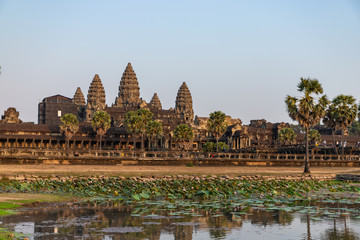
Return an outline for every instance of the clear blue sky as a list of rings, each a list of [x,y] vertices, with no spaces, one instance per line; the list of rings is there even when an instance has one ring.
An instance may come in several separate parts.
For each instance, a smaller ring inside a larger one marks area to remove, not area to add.
[[[235,1],[205,0],[159,1],[155,0],[131,1],[52,1],[0,0],[0,64],[1,68],[0,83],[0,114],[10,106],[16,107],[20,112],[20,118],[25,121],[37,121],[37,105],[45,97],[57,94],[72,97],[79,85],[86,97],[89,85],[94,75],[98,73],[104,84],[108,106],[115,102],[121,77],[127,63],[131,62],[138,77],[141,97],[148,101],[156,91],[164,108],[174,107],[177,91],[184,80],[187,84],[192,94],[195,114],[205,116],[216,110],[221,110],[232,117],[241,119],[247,125],[251,119],[264,118],[272,122],[290,121],[285,108],[284,99],[287,94],[297,95],[296,86],[301,77],[317,78],[322,84],[327,95],[332,98],[341,93],[350,94],[360,100],[360,0],[325,0],[279,1],[261,0]]]

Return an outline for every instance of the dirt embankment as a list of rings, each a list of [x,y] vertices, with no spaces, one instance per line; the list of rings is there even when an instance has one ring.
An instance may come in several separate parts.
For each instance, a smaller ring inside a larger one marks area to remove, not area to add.
[[[180,166],[130,166],[116,165],[112,166],[106,165],[0,165],[0,178],[11,178],[33,176],[49,177],[56,176],[123,176],[125,177],[151,175],[155,176],[170,175],[227,175],[232,177],[242,175],[277,175],[281,176],[288,175],[297,175],[303,172],[303,167],[261,167],[253,166],[249,167],[237,166],[233,167],[229,166],[196,166],[192,167]],[[351,174],[360,174],[360,168],[322,167],[313,167],[311,170],[311,174],[315,176],[320,175]]]

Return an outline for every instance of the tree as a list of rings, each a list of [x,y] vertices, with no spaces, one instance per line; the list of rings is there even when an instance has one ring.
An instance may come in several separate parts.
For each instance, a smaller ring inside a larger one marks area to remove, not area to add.
[[[106,133],[107,131],[111,126],[111,119],[110,115],[106,112],[102,111],[97,111],[93,116],[91,124],[94,130],[100,138],[100,152],[101,154],[102,138]]]
[[[64,115],[60,118],[61,122],[60,127],[61,133],[64,134],[67,142],[67,147],[69,150],[69,142],[71,138],[75,135],[79,128],[79,122],[77,118],[74,114],[69,113]]]
[[[221,136],[225,133],[227,126],[226,117],[225,113],[224,113],[220,111],[216,111],[212,113],[210,113],[210,116],[207,122],[208,131],[212,133],[214,136],[216,140],[216,151],[218,151],[218,142]]]
[[[294,130],[295,129],[289,128],[282,128],[279,132],[279,139],[281,143],[285,144],[285,145],[289,143],[290,144],[294,143],[296,138],[296,134]]]
[[[210,152],[214,152],[216,149],[216,144],[213,142],[207,142],[203,144],[202,149],[204,153]]]
[[[135,139],[137,135],[141,135],[141,148],[143,151],[144,147],[144,136],[146,133],[146,127],[148,123],[152,120],[152,116],[153,114],[148,110],[144,109],[140,109],[136,111],[130,111],[125,114],[124,120],[124,124],[128,132],[128,133],[132,134],[134,141],[134,151],[136,147],[136,144]]]
[[[309,162],[309,141],[308,137],[309,133],[309,128],[319,123],[325,114],[325,109],[329,102],[326,95],[318,96],[323,93],[323,89],[320,83],[315,79],[307,79],[301,78],[300,82],[297,86],[299,92],[301,92],[305,95],[299,98],[288,96],[286,97],[285,102],[287,107],[287,111],[291,119],[296,121],[304,128],[305,132],[305,137],[306,151],[304,173],[310,173]],[[317,99],[314,97],[320,97]]]
[[[338,154],[338,152],[335,140],[335,133],[337,125],[336,120],[336,106],[335,108],[334,104],[330,104],[327,109],[325,115],[323,119],[323,123],[328,127],[331,128],[332,134],[333,146],[335,150],[335,153]]]
[[[227,151],[229,148],[228,144],[227,144],[224,142],[218,142],[218,148],[222,150],[223,151]]]
[[[360,123],[359,121],[355,121],[355,123],[354,121],[348,129],[349,129],[349,134],[355,136],[359,136],[360,134]]]
[[[146,127],[146,134],[149,138],[153,145],[152,146],[152,147],[154,151],[154,146],[157,147],[157,141],[163,134],[163,132],[162,123],[158,121],[149,121]]]
[[[341,129],[341,137],[342,155],[344,155],[344,131],[356,120],[358,112],[358,106],[354,97],[350,95],[344,95],[342,94],[337,96],[333,99],[329,108],[330,113],[331,111],[331,116],[337,128]]]
[[[186,124],[180,124],[175,128],[174,133],[174,140],[180,143],[181,148],[184,150],[185,148],[185,144],[186,142],[190,143],[193,138],[193,134],[194,135],[191,127]]]
[[[203,152],[207,153],[208,152],[215,152],[216,150],[216,144],[213,142],[207,142],[205,143],[204,143],[202,147],[203,151]],[[219,142],[218,145],[220,149],[227,151],[229,148],[229,146],[224,142]]]
[[[124,117],[124,124],[127,131],[127,132],[131,134],[133,138],[133,149],[135,152],[136,148],[136,144],[135,140],[137,134],[138,136],[138,131],[139,127],[138,127],[140,120],[140,118],[135,111],[130,111],[126,113]]]
[[[152,119],[153,113],[150,111],[146,109],[140,109],[136,111],[137,115],[140,117],[138,123],[138,131],[141,136],[141,149],[144,150],[144,139],[146,132],[146,127],[149,122],[153,120]]]
[[[321,142],[321,135],[318,130],[314,129],[310,129],[309,132],[309,138],[310,142],[312,142],[316,147],[317,143]]]
[[[298,125],[292,124],[290,124],[290,128],[294,130],[296,134],[303,134],[304,132],[303,127],[302,129],[301,125],[297,124]]]

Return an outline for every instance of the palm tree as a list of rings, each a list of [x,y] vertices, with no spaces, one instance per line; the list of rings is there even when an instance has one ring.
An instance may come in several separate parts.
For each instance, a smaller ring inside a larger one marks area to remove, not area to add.
[[[100,154],[101,152],[102,140],[102,136],[106,134],[107,130],[111,127],[111,119],[110,115],[106,112],[102,111],[97,111],[93,116],[91,124],[94,130],[100,138]]]
[[[162,123],[158,121],[149,121],[146,127],[146,134],[149,138],[151,143],[152,142],[153,143],[152,148],[154,150],[154,145],[156,145],[155,147],[157,147],[157,140],[163,135],[163,132]]]
[[[335,133],[337,125],[336,122],[336,108],[333,103],[329,105],[326,111],[325,115],[323,119],[323,123],[332,130],[332,134],[333,146],[335,150],[335,153],[338,154],[338,152],[335,140]]]
[[[136,113],[140,118],[137,125],[138,127],[138,131],[141,136],[141,149],[144,150],[144,139],[146,132],[146,127],[149,122],[153,120],[152,119],[153,113],[150,111],[146,109],[140,109],[136,111]]]
[[[124,124],[127,131],[127,132],[131,134],[133,138],[133,149],[135,152],[136,148],[136,135],[138,135],[138,131],[139,127],[138,127],[140,120],[140,118],[135,111],[130,111],[126,113],[124,117]]]
[[[294,130],[291,128],[282,128],[279,132],[279,138],[280,142],[284,143],[285,144],[290,143],[290,144],[294,142],[296,138],[296,134]]]
[[[313,144],[314,142],[314,144],[316,147],[317,143],[321,141],[321,135],[318,130],[314,129],[310,129],[309,132],[309,139]]]
[[[71,138],[75,135],[79,128],[79,122],[77,118],[74,114],[69,113],[62,116],[60,119],[62,123],[60,125],[60,129],[61,131],[65,136],[67,143],[67,149],[69,149],[69,142]]]
[[[128,132],[128,133],[132,134],[134,141],[134,151],[136,147],[136,144],[135,139],[137,135],[141,135],[141,148],[143,151],[144,147],[144,136],[146,133],[146,127],[148,123],[152,120],[152,116],[153,114],[148,110],[144,109],[140,109],[136,111],[130,111],[125,114],[124,120],[124,124]]]
[[[216,111],[212,113],[210,113],[210,116],[207,122],[208,131],[212,133],[213,133],[214,136],[216,140],[216,150],[218,153],[218,142],[221,136],[225,133],[227,126],[226,117],[225,113],[224,113],[220,111]]]
[[[348,127],[356,120],[358,112],[358,106],[354,97],[350,95],[346,95],[340,94],[342,95],[339,95],[333,99],[331,105],[333,105],[334,111],[333,109],[334,118],[336,125],[340,130],[341,128],[341,137],[342,155],[344,155],[344,132],[347,127]]]
[[[309,141],[308,136],[310,127],[318,124],[325,114],[325,109],[329,101],[325,94],[317,99],[315,97],[323,93],[323,89],[320,83],[315,79],[307,79],[301,78],[299,83],[297,87],[299,92],[303,92],[304,96],[300,97],[300,98],[288,96],[286,97],[285,102],[287,107],[287,111],[291,119],[296,120],[305,130],[305,135],[306,151],[304,173],[310,173],[309,162]]]
[[[174,133],[174,140],[180,143],[182,145],[180,145],[183,150],[185,149],[185,143],[188,142],[190,143],[193,138],[194,135],[191,127],[186,124],[180,124],[175,128]]]

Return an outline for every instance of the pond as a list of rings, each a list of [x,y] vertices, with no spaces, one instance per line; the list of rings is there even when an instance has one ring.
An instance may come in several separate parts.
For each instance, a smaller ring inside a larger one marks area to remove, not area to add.
[[[300,202],[284,205],[250,200],[228,199],[229,200],[195,201],[186,200],[176,201],[154,200],[121,202],[106,200],[100,200],[89,202],[43,204],[22,209],[18,214],[0,218],[1,225],[30,239],[100,239],[104,240],[117,239],[162,239],[167,240],[174,239],[179,240],[202,239],[306,239],[360,239],[360,215],[358,203],[324,201],[320,202]]]

